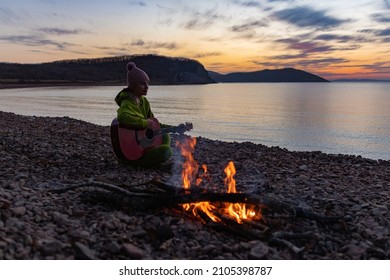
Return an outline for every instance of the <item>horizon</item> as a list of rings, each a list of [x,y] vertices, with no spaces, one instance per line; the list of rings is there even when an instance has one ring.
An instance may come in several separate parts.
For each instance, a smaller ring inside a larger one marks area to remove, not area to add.
[[[294,68],[314,74],[329,80],[346,79],[361,79],[390,80],[390,15],[390,0],[368,1],[363,0],[349,1],[330,0],[326,1],[290,0],[263,0],[255,1],[233,0],[198,1],[194,2],[174,0],[157,1],[129,0],[100,1],[14,0],[5,0],[0,5],[0,21],[3,25],[0,29],[0,61],[7,63],[41,63],[72,59],[87,59],[139,54],[149,54],[194,59],[202,63],[207,70],[224,74],[236,72],[250,72],[271,69]]]

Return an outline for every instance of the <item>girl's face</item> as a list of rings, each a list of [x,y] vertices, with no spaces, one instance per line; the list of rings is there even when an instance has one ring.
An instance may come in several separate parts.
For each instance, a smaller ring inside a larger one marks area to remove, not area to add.
[[[133,92],[136,96],[140,98],[143,95],[147,95],[148,90],[149,86],[148,82],[143,84],[137,85],[133,90]]]

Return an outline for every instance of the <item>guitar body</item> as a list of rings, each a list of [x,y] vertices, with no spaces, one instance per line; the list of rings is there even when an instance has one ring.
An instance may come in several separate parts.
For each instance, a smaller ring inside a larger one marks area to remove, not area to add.
[[[136,160],[142,157],[145,152],[146,151],[151,148],[159,146],[162,144],[162,133],[156,133],[160,128],[160,126],[157,127],[156,131],[149,129],[132,129],[125,127],[119,123],[115,117],[111,124],[111,140],[113,148],[115,154],[119,159],[126,160]]]

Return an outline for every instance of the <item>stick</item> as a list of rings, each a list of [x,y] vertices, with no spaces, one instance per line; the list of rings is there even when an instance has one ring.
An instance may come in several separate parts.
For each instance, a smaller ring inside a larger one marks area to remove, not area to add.
[[[286,210],[294,213],[296,217],[306,218],[311,219],[322,222],[337,222],[341,220],[349,220],[341,216],[327,216],[313,212],[310,209],[297,206],[287,203],[279,201],[269,197],[243,193],[200,193],[198,194],[183,194],[173,198],[172,204],[175,202],[179,204],[191,203],[204,201],[215,202],[242,203],[250,204],[258,206],[275,210]]]
[[[253,194],[239,193],[215,193],[211,192],[182,194],[156,194],[133,192],[127,190],[116,185],[93,181],[76,184],[59,189],[52,190],[50,192],[61,193],[83,187],[89,187],[91,186],[100,187],[107,190],[118,192],[129,197],[138,197],[159,199],[161,206],[175,206],[179,204],[193,203],[205,201],[214,202],[239,203],[251,204],[259,207],[268,208],[275,210],[286,210],[292,212],[296,217],[307,218],[322,222],[334,222],[350,220],[340,216],[327,216],[313,212],[310,209],[297,206],[268,197]],[[152,180],[151,183],[168,189],[169,190],[177,190],[177,187],[168,185],[158,181]]]
[[[106,190],[118,192],[127,196],[132,197],[144,197],[149,198],[154,197],[150,194],[146,193],[141,193],[131,192],[123,188],[119,187],[115,185],[104,183],[102,182],[91,181],[87,182],[75,184],[58,189],[49,190],[50,192],[57,193],[62,193],[80,188],[87,187],[98,187],[102,188]]]

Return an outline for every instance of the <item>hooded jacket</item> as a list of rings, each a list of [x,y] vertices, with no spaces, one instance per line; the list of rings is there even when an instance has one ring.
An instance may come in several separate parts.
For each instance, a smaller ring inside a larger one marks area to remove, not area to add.
[[[119,92],[115,98],[115,101],[119,107],[117,111],[117,119],[122,125],[130,127],[134,129],[143,129],[147,128],[147,119],[154,117],[150,107],[149,101],[142,95],[140,99],[138,104],[136,99],[131,92],[127,91],[127,89],[123,89],[123,90]],[[163,127],[169,127],[169,125],[159,124]]]

